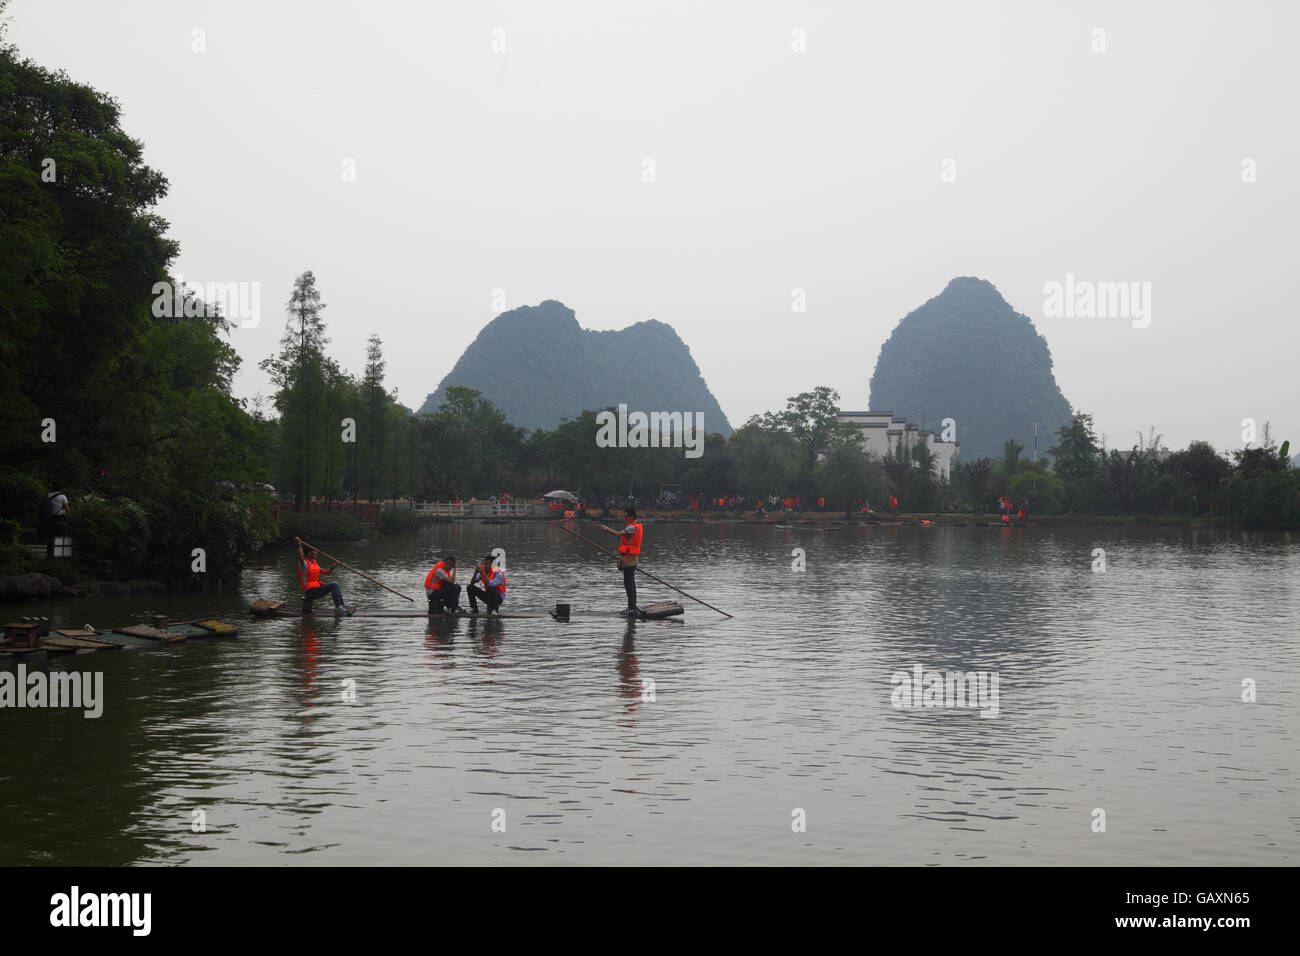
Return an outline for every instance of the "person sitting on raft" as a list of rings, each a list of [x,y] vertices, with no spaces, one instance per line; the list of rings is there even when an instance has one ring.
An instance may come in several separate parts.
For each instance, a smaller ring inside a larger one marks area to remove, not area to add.
[[[445,613],[449,614],[464,613],[459,606],[461,586],[456,583],[456,557],[450,555],[435,564],[426,577],[424,584],[428,599],[429,614]]]
[[[299,551],[298,576],[305,603],[304,614],[310,614],[313,601],[327,594],[332,595],[336,614],[343,613],[350,615],[356,611],[356,604],[345,608],[340,586],[336,581],[324,586],[319,579],[322,574],[328,575],[338,566],[338,562],[323,570],[317,562],[317,550],[305,546],[300,538],[295,538]]]
[[[467,590],[471,613],[477,613],[477,601],[481,599],[485,604],[489,615],[498,611],[503,602],[506,589],[504,573],[501,568],[492,566],[494,559],[491,554],[482,559],[481,564],[475,568],[470,584]],[[474,586],[476,581],[482,583],[482,588]]]

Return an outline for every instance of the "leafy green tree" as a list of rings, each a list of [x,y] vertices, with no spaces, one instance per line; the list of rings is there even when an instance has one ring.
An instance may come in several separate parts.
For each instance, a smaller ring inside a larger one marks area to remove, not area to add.
[[[843,506],[846,515],[852,515],[858,498],[864,496],[870,501],[881,501],[888,495],[888,479],[882,462],[866,450],[859,427],[851,423],[841,423],[830,435],[825,453],[817,463],[817,484],[832,506]]]
[[[753,416],[744,426],[733,433],[729,443],[737,461],[738,479],[744,494],[753,497],[765,497],[772,494],[785,494],[797,476],[801,459],[800,448],[789,432],[768,418]]]
[[[365,478],[366,498],[371,501],[375,500],[378,476],[385,447],[387,432],[384,410],[389,399],[383,385],[386,364],[382,353],[382,342],[378,334],[372,333],[368,339],[366,364],[362,382],[366,406],[366,424],[365,443],[366,447]]]
[[[22,473],[47,486],[60,484],[74,503],[71,529],[83,561],[123,575],[186,579],[192,550],[201,546],[209,556],[205,580],[231,580],[269,531],[267,510],[256,489],[267,476],[258,423],[229,392],[238,357],[227,341],[228,327],[217,308],[182,289],[167,271],[179,248],[154,208],[167,191],[166,178],[143,163],[143,146],[121,129],[119,105],[110,97],[24,59],[9,45],[0,50],[0,359],[10,373],[0,377],[0,475]],[[41,442],[42,421],[49,420],[57,438]]]
[[[1094,510],[1096,504],[1099,480],[1102,472],[1101,453],[1094,433],[1092,416],[1076,411],[1070,423],[1057,431],[1057,444],[1048,450],[1054,460],[1053,470],[1065,487],[1065,505],[1069,512],[1076,513]]]
[[[959,461],[953,468],[953,482],[960,500],[974,513],[984,513],[991,510],[990,489],[993,476],[994,463],[991,458],[986,457],[963,463]]]
[[[919,434],[908,442],[905,435],[900,435],[897,444],[882,464],[902,509],[913,512],[927,512],[935,510],[939,502],[939,480],[934,470],[934,456]]]
[[[1171,511],[1193,515],[1210,515],[1216,513],[1226,483],[1233,472],[1232,464],[1217,452],[1208,442],[1194,441],[1184,450],[1177,451],[1170,456],[1167,466],[1174,483],[1174,498],[1171,504]]]
[[[1064,483],[1040,462],[1024,462],[1009,483],[1007,493],[1018,507],[1024,507],[1032,513],[1045,514],[1054,514],[1060,511],[1066,496],[1066,489]]]
[[[1226,482],[1224,494],[1230,514],[1248,527],[1259,528],[1267,527],[1292,529],[1300,527],[1300,473],[1290,467],[1289,442],[1280,451],[1269,442],[1262,447],[1242,449],[1234,452],[1235,472]]]
[[[281,415],[281,466],[289,476],[296,509],[300,511],[311,496],[313,449],[324,442],[319,415],[313,415],[313,410],[325,397],[327,372],[324,347],[328,342],[320,313],[325,308],[312,271],[306,271],[296,278],[286,309],[287,319],[279,354],[260,363],[260,367],[269,374],[278,389],[274,402]]]
[[[1020,466],[1020,456],[1025,445],[1013,439],[1007,439],[1004,444],[1002,465],[1009,481],[1016,474]]]
[[[839,392],[826,386],[818,386],[811,391],[798,394],[788,399],[786,409],[776,415],[771,424],[784,428],[803,450],[804,464],[810,474],[814,470],[819,457],[828,447],[839,423]]]

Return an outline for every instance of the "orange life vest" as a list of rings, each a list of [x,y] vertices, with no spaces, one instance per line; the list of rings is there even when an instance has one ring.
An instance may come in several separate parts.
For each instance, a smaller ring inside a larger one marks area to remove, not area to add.
[[[633,526],[635,530],[634,534],[630,537],[625,532],[621,534],[621,542],[619,546],[619,553],[634,556],[639,555],[641,549],[641,545],[643,534],[643,526],[638,522],[633,522]]]
[[[445,564],[443,561],[439,561],[431,570],[426,577],[425,584],[426,589],[431,589],[438,592],[447,582],[442,581],[435,578],[436,572],[441,569],[446,571]]]
[[[493,586],[488,584],[488,580],[496,573],[490,565],[479,566],[479,579],[483,586],[485,591],[495,591],[504,598],[506,591],[506,585],[504,572],[500,570],[501,582],[500,586]]]
[[[303,559],[298,562],[297,571],[300,584],[300,590],[305,593],[307,591],[320,586],[319,578],[321,571],[319,564],[315,561],[310,559]],[[303,576],[303,564],[305,560],[307,567],[307,576],[305,582]]]

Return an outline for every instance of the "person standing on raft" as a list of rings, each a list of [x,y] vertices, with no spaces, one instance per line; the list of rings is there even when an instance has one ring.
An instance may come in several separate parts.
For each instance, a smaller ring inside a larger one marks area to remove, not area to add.
[[[493,566],[493,555],[488,555],[482,559],[481,564],[476,567],[467,590],[471,613],[477,613],[477,601],[481,599],[485,603],[488,616],[498,611],[504,600],[506,588],[504,572],[501,568]],[[476,587],[474,582],[479,582],[484,586]]]
[[[424,583],[428,600],[428,610],[430,614],[444,613],[449,614],[464,613],[459,606],[461,586],[456,583],[456,557],[450,555],[435,564],[428,574]]]
[[[301,590],[306,604],[304,614],[310,614],[313,601],[328,594],[333,598],[336,614],[343,613],[350,615],[356,611],[356,605],[345,607],[340,585],[336,582],[331,582],[326,586],[319,581],[321,574],[328,575],[339,565],[337,561],[328,569],[322,570],[317,561],[317,553],[315,549],[305,546],[300,538],[294,538],[298,545],[299,557],[297,572]]]
[[[627,612],[639,613],[636,601],[636,582],[635,577],[643,536],[643,525],[636,520],[635,508],[629,507],[624,510],[627,523],[623,531],[617,531],[601,524],[601,529],[620,538],[619,549],[619,568],[623,571],[624,585],[628,601]]]

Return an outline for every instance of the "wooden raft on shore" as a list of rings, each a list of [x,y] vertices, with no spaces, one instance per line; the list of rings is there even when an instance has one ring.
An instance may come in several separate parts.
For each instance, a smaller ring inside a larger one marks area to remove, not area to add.
[[[51,628],[48,618],[27,618],[4,625],[4,634],[0,644],[0,657],[19,658],[73,654],[175,644],[191,639],[236,637],[239,630],[233,625],[217,620],[169,622],[160,616],[152,619],[150,624],[131,625],[101,630],[90,628]]]

